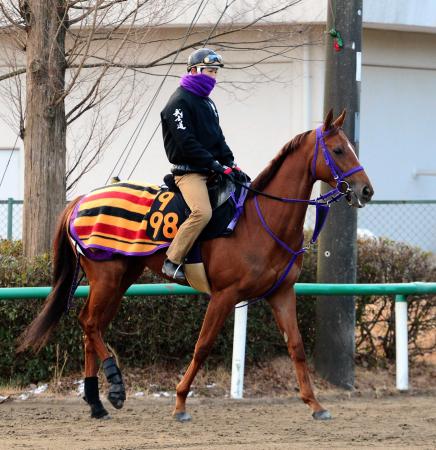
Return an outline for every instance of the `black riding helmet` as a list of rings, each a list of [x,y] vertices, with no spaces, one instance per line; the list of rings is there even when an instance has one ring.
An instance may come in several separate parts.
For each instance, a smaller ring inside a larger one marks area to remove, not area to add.
[[[222,57],[214,51],[207,48],[203,48],[192,52],[188,59],[187,68],[188,73],[192,67],[198,67],[202,68],[207,67],[216,67],[216,68],[224,66]]]

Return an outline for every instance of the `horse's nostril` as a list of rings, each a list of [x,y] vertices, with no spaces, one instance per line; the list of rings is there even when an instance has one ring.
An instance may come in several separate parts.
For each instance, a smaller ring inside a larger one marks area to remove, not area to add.
[[[367,186],[364,186],[362,190],[362,192],[363,196],[367,199],[369,199],[371,198],[373,194],[372,189]]]

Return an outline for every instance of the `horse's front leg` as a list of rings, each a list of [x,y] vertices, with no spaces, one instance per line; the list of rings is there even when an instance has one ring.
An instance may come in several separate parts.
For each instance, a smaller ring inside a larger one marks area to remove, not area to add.
[[[195,348],[193,358],[187,370],[182,379],[176,388],[176,403],[173,415],[175,419],[182,422],[191,420],[191,415],[186,412],[186,399],[193,381],[198,371],[208,355],[215,341],[217,335],[235,304],[233,300],[234,296],[227,294],[216,294],[212,296],[205,315],[202,326]]]
[[[312,415],[314,419],[321,420],[332,419],[329,411],[325,410],[316,399],[312,388],[303,345],[297,322],[296,307],[296,297],[294,289],[285,285],[267,299],[272,307],[275,319],[287,345],[288,351],[291,358],[294,362],[297,378],[299,385],[301,398],[313,411]]]

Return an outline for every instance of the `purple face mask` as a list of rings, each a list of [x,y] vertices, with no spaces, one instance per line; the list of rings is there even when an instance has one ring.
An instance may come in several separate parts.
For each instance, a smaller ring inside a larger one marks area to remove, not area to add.
[[[192,93],[199,96],[204,97],[208,97],[210,93],[216,84],[216,80],[213,78],[201,73],[195,75],[191,74],[187,74],[182,77],[180,81],[180,86]]]

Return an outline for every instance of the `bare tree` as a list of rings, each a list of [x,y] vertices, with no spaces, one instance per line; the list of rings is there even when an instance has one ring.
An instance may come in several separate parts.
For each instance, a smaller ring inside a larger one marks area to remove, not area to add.
[[[180,52],[207,45],[233,52],[257,51],[256,63],[272,58],[289,58],[293,49],[302,44],[301,39],[294,44],[288,27],[269,27],[255,39],[245,39],[244,31],[255,28],[260,32],[260,25],[275,15],[284,13],[302,0],[267,2],[250,2],[239,0],[216,1],[214,6],[207,0],[47,0],[2,0],[0,4],[0,41],[3,46],[3,68],[0,67],[0,92],[9,96],[13,110],[6,118],[24,140],[25,167],[23,234],[24,253],[29,257],[48,251],[57,216],[65,204],[67,188],[71,188],[97,162],[104,149],[117,132],[134,114],[138,96],[146,89],[148,77],[165,79],[174,65],[181,64]],[[78,119],[86,115],[87,131],[80,128],[76,144],[69,152],[67,161],[66,143],[67,131],[71,133]],[[189,14],[192,20],[189,26],[174,28],[170,36],[161,31],[182,14]],[[214,9],[214,22],[204,26],[196,26],[205,7]],[[117,114],[106,115],[107,106],[116,103]],[[239,70],[248,70],[257,63],[239,65]]]

